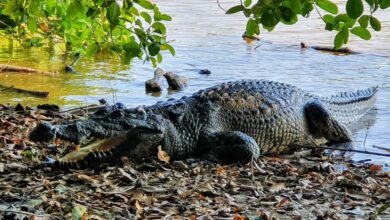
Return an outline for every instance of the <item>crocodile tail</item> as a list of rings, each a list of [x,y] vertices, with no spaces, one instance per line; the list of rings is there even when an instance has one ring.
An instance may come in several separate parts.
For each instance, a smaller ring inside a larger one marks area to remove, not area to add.
[[[344,92],[322,99],[327,106],[329,110],[337,120],[345,124],[345,125],[349,125],[357,121],[363,116],[374,106],[376,99],[376,94],[378,90],[378,86],[360,90],[353,92]]]

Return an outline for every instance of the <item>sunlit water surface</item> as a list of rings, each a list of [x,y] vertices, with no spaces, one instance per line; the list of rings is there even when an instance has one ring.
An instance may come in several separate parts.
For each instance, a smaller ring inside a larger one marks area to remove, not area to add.
[[[102,97],[112,102],[120,101],[128,106],[135,106],[141,104],[152,104],[159,100],[191,94],[197,90],[230,80],[247,79],[268,79],[293,84],[301,88],[319,95],[328,95],[343,91],[349,91],[379,85],[381,89],[378,95],[377,112],[369,115],[362,124],[369,129],[362,129],[355,133],[356,148],[386,153],[372,147],[374,145],[390,147],[390,109],[389,90],[390,80],[390,13],[381,12],[376,15],[382,22],[382,31],[378,33],[374,32],[371,42],[351,36],[349,47],[361,53],[356,55],[336,55],[308,49],[300,49],[299,43],[303,41],[311,45],[332,45],[334,32],[323,31],[324,25],[314,12],[309,19],[301,19],[297,25],[291,26],[280,25],[272,33],[262,32],[262,40],[249,45],[241,39],[246,20],[240,15],[225,15],[214,0],[190,0],[184,1],[158,0],[161,11],[172,15],[173,20],[168,26],[169,38],[177,51],[175,57],[165,54],[161,68],[189,77],[189,86],[182,91],[173,93],[167,91],[165,81],[163,93],[158,97],[145,93],[144,82],[152,76],[153,68],[147,63],[137,60],[130,66],[123,66],[115,59],[102,55],[95,58],[80,60],[75,67],[80,74],[69,74],[61,72],[56,77],[28,74],[0,73],[0,84],[50,92],[50,97],[46,99],[33,98],[18,94],[0,93],[0,103],[20,103],[34,105],[41,103],[56,103],[68,108],[94,103]],[[53,50],[42,48],[27,49],[13,48],[11,64],[28,66],[41,69],[56,71],[62,69],[67,60],[60,49]],[[6,43],[2,41],[0,48],[0,63],[7,63],[11,54]],[[356,154],[352,156],[357,160],[369,158],[378,163],[389,163],[389,158]],[[208,76],[198,74],[198,69],[210,69],[212,74]],[[234,5],[234,1],[222,1],[221,6],[227,8]]]

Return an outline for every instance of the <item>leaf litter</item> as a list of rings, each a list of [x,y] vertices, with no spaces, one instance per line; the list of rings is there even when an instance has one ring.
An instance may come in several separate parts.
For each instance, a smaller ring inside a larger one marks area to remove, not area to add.
[[[121,164],[104,166],[94,169],[62,171],[36,165],[47,157],[54,157],[65,154],[80,147],[68,143],[36,144],[28,140],[28,132],[41,121],[56,122],[82,118],[81,114],[61,114],[45,110],[34,110],[27,107],[18,113],[12,106],[0,105],[0,219],[73,219],[77,220],[96,219],[230,219],[238,220],[253,219],[390,219],[390,174],[382,166],[365,162],[354,162],[347,159],[316,156],[305,151],[296,152],[292,155],[276,157],[261,157],[253,162],[245,165],[219,165],[193,159],[182,161],[171,161],[169,155],[159,147],[158,154],[138,164],[128,159]]]

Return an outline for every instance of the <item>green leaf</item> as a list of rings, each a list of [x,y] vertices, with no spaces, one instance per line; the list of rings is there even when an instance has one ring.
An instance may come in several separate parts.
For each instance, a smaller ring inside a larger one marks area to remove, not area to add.
[[[285,24],[291,25],[297,22],[298,21],[298,17],[297,16],[290,8],[281,6],[283,7],[279,7],[281,14],[281,21]]]
[[[96,7],[91,7],[87,10],[86,15],[88,17],[90,17],[95,18],[98,13],[99,13],[99,9]]]
[[[90,44],[87,48],[85,52],[85,56],[88,57],[93,57],[100,49],[100,47],[94,42]]]
[[[359,27],[355,27],[349,31],[351,32],[351,33],[365,40],[369,40],[371,39],[371,35],[369,31],[365,28]]]
[[[252,1],[253,0],[245,0],[244,2],[244,6],[247,7],[249,7],[251,5]]]
[[[361,27],[363,28],[367,28],[369,19],[370,19],[370,16],[366,15],[364,15],[360,17],[358,21]]]
[[[255,29],[257,25],[258,27],[258,25],[255,20],[251,19],[249,19],[246,26],[246,35],[251,36],[253,36],[255,33]]]
[[[17,9],[17,0],[11,0],[7,2],[4,9],[1,12],[1,14],[8,15],[13,15],[14,13]]]
[[[107,18],[111,24],[116,25],[119,23],[119,17],[121,13],[120,8],[120,7],[115,1],[113,2],[112,2],[107,10]]]
[[[79,18],[84,16],[84,11],[83,4],[79,1],[72,1],[69,5],[67,9],[67,15],[72,19],[74,19]]]
[[[302,9],[301,2],[300,0],[290,0],[290,7],[295,14],[300,14],[302,13]]]
[[[130,64],[132,58],[133,58],[128,51],[122,51],[121,56],[121,63],[126,65],[129,64]]]
[[[37,29],[37,23],[36,19],[32,16],[29,16],[28,19],[28,29],[29,29],[31,33],[35,33]]]
[[[150,60],[154,69],[155,68],[157,67],[157,63],[155,58],[154,57],[150,57]]]
[[[347,14],[340,14],[335,17],[335,22],[338,23],[342,22],[346,24],[349,27],[353,27],[356,22],[356,20],[355,19],[351,19]]]
[[[344,33],[345,32],[341,31],[337,33],[334,39],[334,47],[336,50],[341,49],[342,45],[343,47],[344,41]]]
[[[327,23],[333,24],[335,21],[335,17],[334,16],[330,14],[327,14],[323,16],[324,21]]]
[[[325,28],[325,30],[332,31],[334,28],[333,24],[329,23],[326,23]]]
[[[156,13],[154,17],[156,21],[162,21],[160,20],[170,21],[172,20],[171,16],[170,16],[166,14]]]
[[[128,10],[132,15],[139,16],[139,10],[135,7],[132,7]]]
[[[122,46],[123,50],[127,53],[125,55],[131,59],[132,58],[136,57],[141,53],[141,49],[139,45],[134,41],[129,41],[131,42],[126,43]]]
[[[160,46],[160,49],[163,50],[169,50],[172,55],[175,56],[175,51],[173,47],[171,45],[167,44],[164,44]]]
[[[381,22],[376,18],[372,16],[370,18],[370,24],[372,28],[376,31],[380,31],[381,29]]]
[[[370,7],[370,8],[374,8],[374,4],[375,4],[374,0],[365,0],[368,4]]]
[[[157,43],[155,42],[148,45],[148,51],[150,56],[154,56],[158,54],[160,50],[160,45]]]
[[[130,9],[133,5],[133,0],[124,0],[123,3],[123,7],[126,9]]]
[[[157,55],[157,62],[160,63],[162,62],[163,58],[161,54],[159,52]]]
[[[273,27],[277,25],[279,21],[274,15],[268,12],[265,12],[261,17],[261,24],[264,26],[269,27]]]
[[[255,4],[251,9],[252,14],[256,17],[261,17],[262,15],[265,11],[265,7],[262,5]]]
[[[84,214],[87,212],[87,208],[85,206],[76,204],[72,209],[72,219],[75,220],[80,220],[82,219]]]
[[[172,17],[166,14],[162,14],[161,16],[161,20],[170,21],[172,20]]]
[[[303,17],[307,17],[311,14],[310,13],[314,8],[313,9],[313,4],[312,4],[308,2],[304,2],[302,6],[302,15]]]
[[[141,12],[140,14],[144,19],[146,22],[150,24],[152,20],[151,16],[146,12]]]
[[[315,0],[316,5],[322,9],[328,12],[333,14],[337,14],[338,12],[338,7],[334,2],[327,0]]]
[[[231,8],[226,11],[226,14],[233,14],[244,10],[244,7],[241,5],[237,5]]]
[[[359,17],[363,14],[364,8],[362,0],[348,0],[346,6],[346,11],[347,13],[350,18],[355,19]]]
[[[342,30],[343,34],[344,42],[344,44],[347,44],[349,39],[349,28],[346,26],[344,26]]]
[[[381,0],[380,3],[380,7],[381,9],[385,9],[389,7],[390,7],[390,0]]]
[[[155,32],[165,35],[163,34],[166,34],[166,28],[164,24],[160,22],[156,22],[151,26],[154,28]]]
[[[153,5],[150,1],[146,0],[139,0],[135,2],[137,3],[142,7],[146,9],[153,10],[154,6]]]

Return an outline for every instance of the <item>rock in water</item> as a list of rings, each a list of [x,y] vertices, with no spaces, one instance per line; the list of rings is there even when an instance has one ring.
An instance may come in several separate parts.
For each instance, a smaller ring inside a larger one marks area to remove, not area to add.
[[[172,72],[166,72],[164,75],[168,83],[170,89],[175,90],[179,90],[183,88],[187,85],[188,80],[189,79],[183,76],[178,75]]]
[[[212,72],[208,69],[201,69],[200,71],[199,69],[199,74],[206,75],[210,75],[211,73]]]
[[[162,89],[160,85],[160,80],[163,75],[164,75],[164,71],[160,68],[157,68],[154,73],[154,77],[153,78],[146,81],[145,84],[145,88],[146,92],[161,92],[162,90]]]

